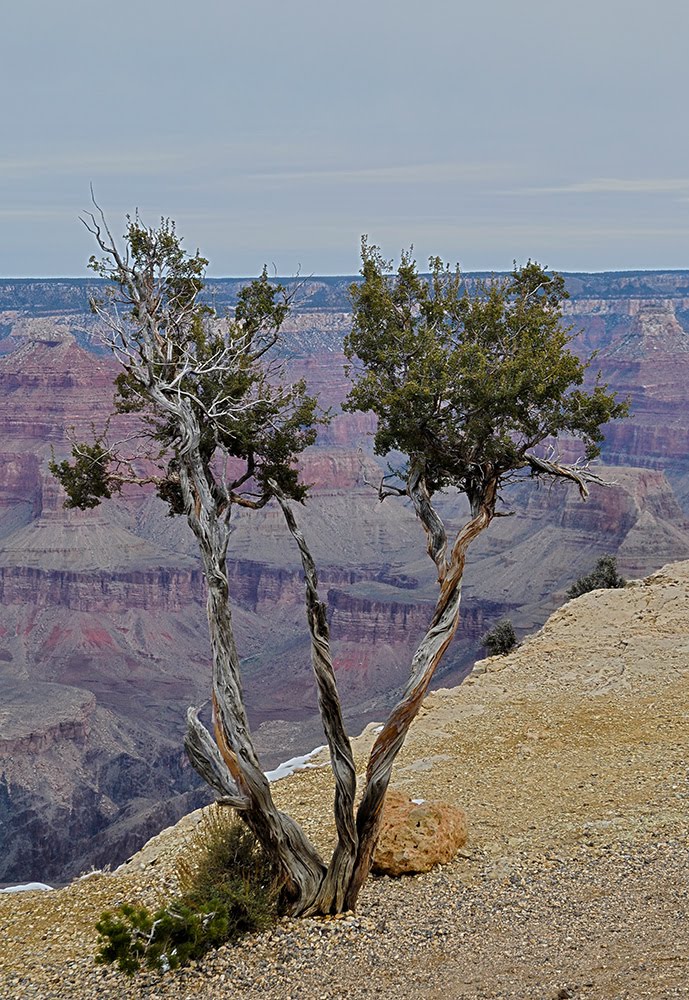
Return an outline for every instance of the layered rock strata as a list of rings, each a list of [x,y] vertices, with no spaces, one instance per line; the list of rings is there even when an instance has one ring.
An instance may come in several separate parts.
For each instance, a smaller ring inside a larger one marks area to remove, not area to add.
[[[30,770],[19,765],[20,749],[0,756],[0,772],[6,774],[5,837],[19,840],[40,866],[42,845],[50,841],[65,862],[70,849],[85,859],[96,840],[116,858],[132,843],[138,815],[151,817],[166,798],[189,794],[179,755],[184,710],[208,698],[208,647],[204,618],[204,590],[192,539],[181,519],[169,519],[152,495],[126,492],[121,501],[87,514],[66,513],[46,468],[53,448],[58,458],[68,453],[71,433],[80,438],[103,428],[111,410],[114,364],[98,349],[97,328],[85,312],[86,282],[0,282],[0,432],[0,696],[14,684],[62,686],[95,707],[84,743],[52,733],[65,749],[64,760],[48,742],[47,729],[32,722],[33,701],[12,700],[12,715],[27,737],[25,760],[41,760],[42,789],[24,784]],[[614,485],[594,490],[587,506],[580,503],[575,490],[550,490],[525,484],[506,491],[505,500],[516,516],[497,520],[472,550],[464,591],[461,630],[443,665],[445,681],[460,679],[480,652],[480,637],[503,616],[511,617],[520,635],[540,625],[571,583],[605,553],[616,554],[624,575],[639,576],[668,559],[689,555],[687,526],[668,479],[684,503],[689,495],[689,368],[689,275],[569,275],[571,321],[578,332],[573,346],[583,354],[599,349],[596,362],[614,387],[632,397],[633,418],[608,430],[604,455],[615,468],[600,471]],[[322,592],[328,598],[336,664],[349,717],[354,726],[377,714],[406,680],[411,654],[430,617],[437,590],[422,533],[405,504],[377,501],[374,489],[385,469],[371,454],[371,418],[337,412],[348,385],[342,369],[341,339],[349,323],[345,279],[314,280],[287,331],[289,375],[306,377],[336,415],[304,462],[305,479],[314,484],[312,502],[299,514],[320,567]],[[278,512],[268,508],[255,517],[237,516],[232,539],[231,580],[250,711],[269,764],[321,741],[303,617],[301,573],[296,553]],[[160,761],[154,782],[132,783],[132,798],[110,794],[117,772],[145,766],[150,759]],[[61,800],[61,823],[43,823],[66,763],[79,777]],[[451,494],[439,501],[449,525],[459,525],[462,509]],[[239,283],[215,283],[217,302],[231,306]],[[113,438],[129,438],[133,426],[122,416],[110,424]],[[10,877],[31,877],[15,856]],[[46,702],[63,722],[60,705],[45,687]],[[89,829],[89,811],[98,801],[99,828]]]

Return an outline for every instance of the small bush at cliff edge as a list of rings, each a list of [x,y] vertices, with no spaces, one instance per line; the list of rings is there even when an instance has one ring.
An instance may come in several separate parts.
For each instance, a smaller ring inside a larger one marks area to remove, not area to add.
[[[213,810],[204,818],[188,852],[181,856],[177,870],[182,894],[153,913],[144,906],[124,904],[113,913],[105,911],[96,925],[99,935],[99,948],[95,960],[97,964],[116,964],[121,971],[133,976],[143,964],[162,973],[202,957],[208,951],[252,931],[264,929],[276,921],[278,914],[278,880],[275,872],[253,835],[240,820],[227,818],[217,810]]]
[[[598,560],[593,570],[588,574],[580,578],[567,590],[566,595],[568,599],[572,599],[596,589],[610,589],[621,588],[626,585],[626,581],[617,571],[616,559],[612,556],[607,555]]]
[[[505,655],[514,649],[517,644],[516,636],[511,621],[507,620],[499,623],[483,637],[482,643],[491,656],[500,655]]]

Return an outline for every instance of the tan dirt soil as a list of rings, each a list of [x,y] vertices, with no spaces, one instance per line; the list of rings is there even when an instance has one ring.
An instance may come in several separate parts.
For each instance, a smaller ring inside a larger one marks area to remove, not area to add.
[[[281,998],[426,998],[430,1000],[562,1000],[689,999],[689,563],[679,563],[623,590],[594,592],[562,607],[537,634],[508,656],[481,662],[463,686],[431,694],[412,730],[395,767],[394,784],[414,798],[443,798],[464,807],[469,817],[469,844],[453,862],[421,877],[371,879],[363,891],[358,912],[329,920],[283,920],[273,930],[213,953],[193,968],[161,976],[146,974],[133,979],[94,965],[95,922],[102,910],[127,900],[153,903],[175,889],[175,857],[200,818],[195,813],[152,841],[117,873],[94,875],[53,893],[0,894],[0,998],[79,998]],[[276,798],[325,850],[332,841],[332,780],[325,755],[313,767],[275,785]],[[376,727],[369,727],[354,743],[362,767]]]

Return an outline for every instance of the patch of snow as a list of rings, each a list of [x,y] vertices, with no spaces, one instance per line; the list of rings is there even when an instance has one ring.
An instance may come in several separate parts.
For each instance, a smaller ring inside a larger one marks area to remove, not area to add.
[[[420,798],[416,799],[412,799],[410,800],[413,804],[420,805],[424,803],[426,799]]]
[[[270,771],[266,771],[265,775],[270,782],[278,781],[302,769],[310,768],[321,766],[315,764],[309,763],[312,758],[317,755],[327,747],[323,745],[317,747],[305,755],[294,757],[278,765],[276,769]]]
[[[42,891],[51,890],[54,888],[44,883],[38,882],[29,882],[31,883],[21,884],[0,889],[0,892],[5,893],[10,893],[28,891]]]

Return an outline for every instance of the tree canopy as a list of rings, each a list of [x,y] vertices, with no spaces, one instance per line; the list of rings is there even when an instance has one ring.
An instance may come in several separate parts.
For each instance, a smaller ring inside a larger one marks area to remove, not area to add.
[[[103,220],[90,216],[88,225],[102,244],[103,255],[90,257],[90,268],[110,282],[105,299],[92,301],[92,307],[107,324],[109,345],[123,368],[116,380],[116,410],[143,414],[142,433],[156,443],[150,454],[159,465],[159,474],[149,477],[173,513],[184,514],[179,455],[195,448],[203,476],[221,512],[234,503],[245,506],[263,506],[278,488],[288,498],[302,501],[308,490],[299,478],[294,459],[315,440],[319,416],[316,399],[307,393],[304,381],[282,385],[279,365],[273,351],[290,302],[284,287],[268,280],[267,270],[240,291],[233,318],[221,318],[200,299],[207,260],[198,253],[186,254],[172,222],[164,218],[157,228],[143,226],[138,217],[127,219],[123,250],[118,249]],[[91,507],[136,478],[131,461],[110,451],[103,435],[93,443],[75,445],[71,462],[53,463],[52,469],[68,492],[68,505]]]
[[[599,455],[603,423],[626,414],[628,406],[598,382],[589,392],[582,387],[588,366],[569,349],[570,329],[563,323],[562,302],[568,297],[563,278],[530,261],[507,277],[480,282],[470,291],[457,269],[452,270],[437,257],[430,258],[430,277],[421,276],[410,253],[403,253],[396,275],[389,274],[392,264],[364,239],[362,243],[362,283],[352,284],[353,324],[344,346],[355,382],[346,405],[351,409],[372,411],[379,417],[374,449],[382,455],[397,449],[422,468],[429,495],[450,484],[466,494],[473,506],[489,481],[502,482],[511,472],[529,466],[529,450],[564,433],[580,438],[587,460]]]

